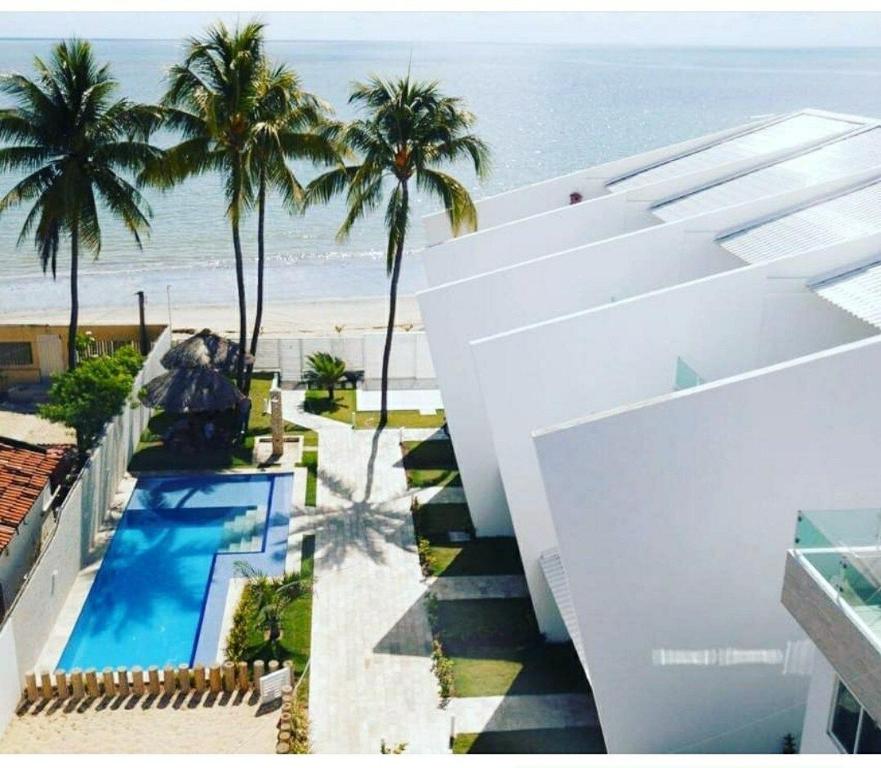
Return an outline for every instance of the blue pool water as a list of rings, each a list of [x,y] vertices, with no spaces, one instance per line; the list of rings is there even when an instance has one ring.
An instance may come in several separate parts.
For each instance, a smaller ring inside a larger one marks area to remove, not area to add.
[[[207,660],[212,661],[216,651],[222,608],[235,561],[244,560],[272,575],[283,571],[289,512],[291,475],[204,475],[152,477],[139,480],[59,663],[63,669],[115,666],[193,663],[201,635],[210,635]]]

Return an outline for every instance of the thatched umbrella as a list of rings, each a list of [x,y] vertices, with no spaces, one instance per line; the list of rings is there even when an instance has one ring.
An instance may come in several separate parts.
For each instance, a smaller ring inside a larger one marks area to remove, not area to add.
[[[239,345],[213,332],[209,329],[204,329],[184,341],[170,348],[163,356],[161,360],[162,365],[167,369],[190,368],[211,368],[225,372],[230,372],[235,369],[239,354]],[[253,357],[245,352],[245,364],[253,363]]]
[[[140,393],[140,401],[150,408],[159,407],[167,412],[191,414],[224,411],[235,407],[244,399],[244,395],[227,378],[217,371],[207,367],[177,368],[151,380]]]

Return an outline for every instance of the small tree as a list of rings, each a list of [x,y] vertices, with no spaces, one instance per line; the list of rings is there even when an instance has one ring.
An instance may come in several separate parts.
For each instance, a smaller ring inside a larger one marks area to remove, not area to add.
[[[121,411],[132,388],[135,377],[142,363],[142,357],[132,348],[122,348],[113,355],[93,358],[83,361],[78,367],[55,376],[48,394],[49,402],[39,408],[40,415],[54,422],[62,423],[76,431],[78,450],[84,451],[90,448],[108,421]]]
[[[327,389],[329,401],[334,402],[334,391],[337,384],[344,374],[346,369],[346,363],[341,359],[329,353],[323,352],[318,352],[307,357],[307,379],[321,388]]]

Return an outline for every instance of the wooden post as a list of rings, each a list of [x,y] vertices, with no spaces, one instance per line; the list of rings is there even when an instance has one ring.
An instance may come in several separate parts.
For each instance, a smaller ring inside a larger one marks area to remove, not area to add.
[[[154,665],[148,667],[148,681],[149,679],[148,691],[151,696],[158,696],[160,693],[160,680],[158,667]]]
[[[276,747],[276,754],[290,754],[290,746],[287,742],[279,741]]]
[[[259,683],[260,679],[264,674],[264,661],[257,659],[259,660],[254,661],[253,668],[253,684],[255,690],[259,690]]]
[[[130,694],[130,689],[128,677],[128,673],[126,667],[121,666],[117,668],[117,676],[118,694],[122,697],[128,697]]]
[[[225,691],[230,693],[235,690],[235,664],[231,661],[225,661],[222,668],[223,672],[223,687]]]
[[[97,698],[99,695],[99,689],[96,669],[92,668],[86,669],[85,676],[86,688],[89,698]]]
[[[25,688],[27,701],[30,703],[36,702],[38,695],[37,676],[34,672],[25,674]]]
[[[80,700],[85,696],[82,671],[76,667],[70,674],[70,678],[72,690],[72,694],[71,698],[76,701]]]
[[[212,694],[218,694],[221,690],[221,668],[219,664],[213,664],[209,669],[209,680],[210,690]]]
[[[174,694],[176,687],[176,670],[170,665],[165,665],[163,672],[163,683],[165,695],[170,696]]]
[[[268,673],[271,674],[279,670],[279,662],[274,659],[269,661],[268,666]]]
[[[132,683],[134,695],[139,697],[145,694],[144,676],[143,671],[139,666],[132,667]]]
[[[249,674],[247,662],[242,661],[238,663],[238,679],[239,689],[244,695],[249,689]]]
[[[111,667],[105,667],[102,673],[104,693],[104,697],[116,697],[116,685],[114,679],[113,671]]]
[[[204,692],[205,688],[205,667],[201,664],[196,664],[194,668],[194,686],[197,693],[200,694]]]
[[[185,663],[181,663],[178,668],[178,682],[180,690],[184,695],[190,692],[190,671],[188,665]]]
[[[43,699],[49,700],[54,697],[54,692],[52,684],[51,675],[47,672],[43,672],[41,675],[41,695]]]
[[[69,689],[66,672],[62,669],[58,669],[55,674],[58,699],[63,700],[69,696]]]

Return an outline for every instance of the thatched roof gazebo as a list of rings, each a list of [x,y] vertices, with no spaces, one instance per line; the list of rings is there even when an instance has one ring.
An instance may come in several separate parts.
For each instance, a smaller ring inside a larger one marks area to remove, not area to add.
[[[206,328],[198,333],[170,348],[162,357],[161,362],[166,369],[183,369],[206,368],[213,369],[228,373],[235,370],[240,350],[238,344]],[[253,363],[253,357],[245,352],[245,364]]]
[[[158,407],[170,413],[193,414],[225,411],[237,407],[245,396],[222,374],[209,367],[185,367],[174,369],[151,380],[140,393],[140,399],[143,404],[152,408]]]

